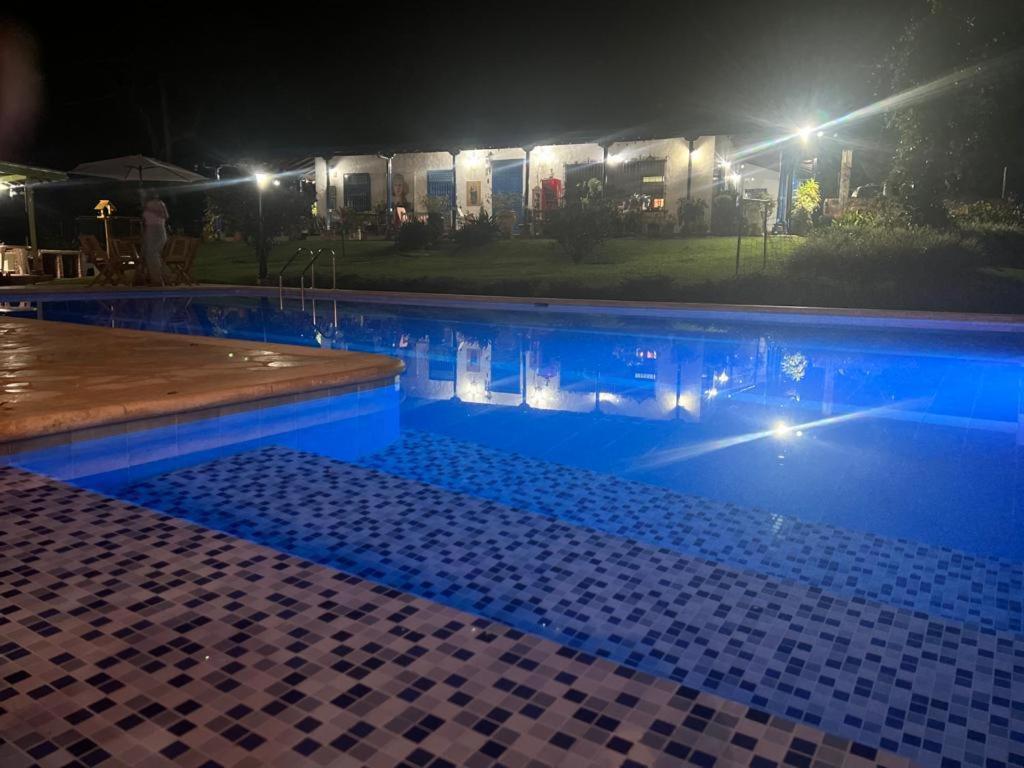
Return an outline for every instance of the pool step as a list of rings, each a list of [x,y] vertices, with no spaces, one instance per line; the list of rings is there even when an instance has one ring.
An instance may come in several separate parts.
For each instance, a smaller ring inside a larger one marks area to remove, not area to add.
[[[988,628],[1024,632],[1024,565],[897,539],[891,539],[717,502],[614,476],[552,463],[427,432],[405,431],[400,441],[358,462],[364,466],[482,498],[678,552],[816,586],[843,597],[857,597]]]
[[[1014,741],[1024,730],[1019,692],[1024,638],[893,609],[860,599],[848,600],[807,585],[732,568],[618,536],[368,468],[271,446],[155,477],[120,494],[132,501],[463,609],[616,661],[911,757],[922,764],[938,766],[943,757],[981,765],[981,754],[998,761],[1024,760]],[[970,731],[989,734],[983,745],[967,737]]]

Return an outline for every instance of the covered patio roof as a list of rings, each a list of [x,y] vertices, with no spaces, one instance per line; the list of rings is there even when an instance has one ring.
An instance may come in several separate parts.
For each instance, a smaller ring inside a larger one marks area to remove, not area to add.
[[[29,232],[29,246],[33,254],[38,253],[38,247],[33,187],[37,184],[51,182],[67,181],[68,177],[64,172],[4,161],[0,161],[0,184],[7,185],[23,185],[25,190],[25,203]]]
[[[66,181],[68,177],[64,172],[50,169],[41,168],[4,161],[0,161],[0,182],[8,185],[41,182]]]

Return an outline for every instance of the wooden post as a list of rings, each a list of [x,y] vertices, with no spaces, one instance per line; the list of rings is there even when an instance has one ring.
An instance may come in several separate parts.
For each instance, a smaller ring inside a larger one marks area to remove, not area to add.
[[[767,264],[767,255],[768,233],[767,222],[768,224],[768,212],[770,201],[767,199],[764,203],[763,214],[763,259],[762,270],[765,271]]]
[[[736,209],[737,232],[735,267],[735,276],[738,277],[740,270],[740,256],[743,220],[742,205],[742,196],[737,192]]]
[[[450,151],[452,159],[451,170],[452,168],[452,186],[450,204],[451,232],[453,236],[458,226],[458,186],[457,163],[457,156],[460,150],[454,149]]]
[[[686,200],[691,200],[692,186],[692,155],[694,151],[694,146],[695,142],[693,138],[688,138],[688,158],[686,196]]]
[[[523,214],[523,226],[527,226],[527,218],[530,213],[531,192],[530,183],[530,167],[532,147],[522,147],[525,155],[523,174],[524,179],[523,186],[523,198],[522,202]]]
[[[31,183],[26,182],[24,189],[25,191],[25,202],[28,220],[30,256],[33,260],[38,254],[37,228],[35,211],[34,190]]]
[[[842,149],[841,162],[839,180],[839,192],[840,210],[845,211],[849,199],[851,175],[853,158],[853,153],[851,149]]]

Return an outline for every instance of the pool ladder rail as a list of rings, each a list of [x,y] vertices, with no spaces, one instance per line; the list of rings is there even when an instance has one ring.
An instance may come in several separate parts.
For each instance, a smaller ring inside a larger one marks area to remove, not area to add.
[[[279,309],[284,310],[283,291],[283,278],[284,274],[291,264],[303,253],[308,254],[310,258],[300,275],[300,295],[301,309],[305,312],[305,277],[308,272],[310,276],[310,289],[315,289],[316,263],[325,252],[330,255],[332,275],[331,289],[337,289],[337,258],[334,249],[326,247],[321,247],[315,252],[305,247],[300,247],[292,255],[278,273],[279,303]],[[338,313],[337,300],[333,299],[333,305],[334,327],[338,326]],[[316,325],[316,299],[311,297],[313,325]]]
[[[314,253],[310,248],[300,247],[292,255],[278,273],[279,301],[279,308],[283,310],[283,278],[286,271],[301,254],[306,253],[310,257],[300,275],[300,298],[302,309],[305,310],[305,277],[308,272],[310,276],[310,289],[315,289],[316,263],[325,252],[329,254],[331,260],[332,276],[331,289],[337,289],[337,276],[336,272],[337,262],[336,253],[333,248],[321,247]]]

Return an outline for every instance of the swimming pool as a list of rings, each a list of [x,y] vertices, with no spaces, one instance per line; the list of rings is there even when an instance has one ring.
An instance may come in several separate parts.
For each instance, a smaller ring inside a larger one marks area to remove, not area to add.
[[[45,301],[24,309],[44,319],[351,349],[400,356],[407,366],[399,388],[235,414],[212,422],[194,421],[72,448],[47,449],[15,460],[22,466],[347,570],[651,672],[928,761],[954,744],[967,764],[980,754],[1010,756],[1024,739],[1024,705],[1010,693],[1024,654],[1024,589],[1022,379],[1024,335],[1005,333],[734,321],[452,307],[319,302],[316,310],[249,297]],[[960,738],[957,729],[988,734],[986,742]]]
[[[45,302],[45,319],[280,342],[384,353],[404,359],[402,427],[448,438],[804,520],[1018,561],[1024,560],[1024,537],[1016,535],[1022,522],[1024,410],[1021,398],[1024,335],[718,324],[520,312],[480,312],[362,304],[341,305],[336,330],[330,303],[321,306],[318,324],[296,307],[282,312],[265,300],[184,299]]]

